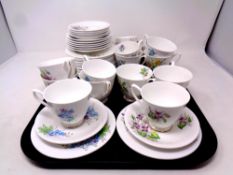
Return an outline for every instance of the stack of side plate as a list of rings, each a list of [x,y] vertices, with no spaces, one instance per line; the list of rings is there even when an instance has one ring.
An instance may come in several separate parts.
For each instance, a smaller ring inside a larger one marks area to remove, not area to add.
[[[106,49],[110,47],[111,45],[110,24],[106,22],[100,21],[83,21],[81,22],[73,23],[68,26],[68,31],[66,37],[66,46],[69,51],[79,53],[88,53],[101,51]]]
[[[65,128],[60,122],[51,109],[46,107],[41,110],[38,114],[36,118],[35,122],[31,131],[31,139],[34,146],[39,152],[49,157],[60,159],[69,159],[81,157],[92,153],[98,150],[108,142],[112,136],[115,130],[115,117],[112,111],[99,101],[95,99],[90,99],[90,104],[86,115],[83,124],[75,128]]]
[[[181,118],[175,123],[171,130],[167,132],[158,132],[149,127],[148,118],[147,120],[148,109],[146,104],[142,101],[138,102],[134,102],[123,109],[120,113],[117,118],[117,130],[119,135],[124,142],[133,150],[145,156],[152,158],[168,160],[177,159],[185,157],[193,153],[197,149],[201,142],[202,136],[202,132],[200,126],[197,116],[188,108],[186,106],[181,115],[182,119],[182,126],[181,123]],[[189,119],[184,124],[184,120],[185,118]]]

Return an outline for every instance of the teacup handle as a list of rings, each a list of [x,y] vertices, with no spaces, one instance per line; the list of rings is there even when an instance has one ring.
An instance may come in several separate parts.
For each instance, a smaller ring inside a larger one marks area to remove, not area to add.
[[[182,55],[178,53],[176,53],[173,57],[170,63],[168,63],[172,66],[174,66],[176,63],[177,62],[180,60]]]
[[[112,87],[112,85],[110,81],[105,81],[106,87],[106,91],[105,95],[108,94]]]
[[[148,41],[149,35],[148,34],[144,34],[143,39],[143,40],[145,43],[146,45],[147,43],[147,39]]]
[[[84,62],[85,61],[86,61],[90,60],[87,55],[83,55]]]
[[[132,84],[131,87],[131,92],[135,100],[139,102],[140,100],[137,96],[135,92],[135,90],[139,91],[141,95],[141,89],[138,85],[134,84]]]
[[[71,78],[79,76],[79,73],[76,68],[73,64],[76,62],[79,62],[75,59],[74,59],[70,61],[67,61],[65,67],[66,67],[65,70],[67,70],[68,74],[68,78]],[[86,61],[90,60],[87,55],[83,55],[83,60]]]
[[[42,104],[47,107],[49,107],[48,103],[43,101],[44,100],[43,97],[43,92],[39,90],[35,89],[33,89],[33,96]]]
[[[70,78],[74,78],[72,77],[76,74],[76,70],[77,69],[73,68],[71,61],[65,61],[64,64],[64,69],[67,73],[67,77]]]
[[[151,78],[146,81],[149,83],[154,82],[158,80],[155,78]]]

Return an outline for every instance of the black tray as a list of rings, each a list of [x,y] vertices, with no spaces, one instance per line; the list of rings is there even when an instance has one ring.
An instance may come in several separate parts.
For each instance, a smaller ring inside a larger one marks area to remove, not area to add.
[[[97,151],[91,154],[84,157],[66,160],[55,159],[45,156],[38,152],[32,144],[30,137],[30,133],[36,116],[43,107],[41,104],[38,109],[33,116],[31,120],[25,129],[22,135],[21,140],[21,147],[25,155],[34,163],[39,166],[47,168],[52,168],[61,169],[65,168],[82,169],[185,169],[196,168],[207,163],[209,159],[213,156],[217,148],[217,139],[215,134],[209,123],[200,110],[193,98],[192,97],[187,106],[194,112],[199,119],[202,131],[202,140],[200,145],[196,151],[190,155],[186,157],[174,160],[162,160],[149,158],[141,155],[135,152],[128,147],[120,138],[116,132],[107,144]],[[116,117],[121,110],[128,104],[122,97],[119,86],[116,82],[113,89],[113,90],[106,105],[112,110]]]

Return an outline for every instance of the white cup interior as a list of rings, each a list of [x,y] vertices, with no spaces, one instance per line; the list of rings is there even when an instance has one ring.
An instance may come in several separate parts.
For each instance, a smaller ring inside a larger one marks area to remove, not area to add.
[[[190,81],[193,77],[193,74],[187,69],[179,66],[175,66],[164,65],[156,67],[153,71],[153,73],[156,78],[160,80],[172,82],[177,83],[182,83]]]
[[[115,66],[111,63],[105,60],[99,59],[94,59],[86,61],[85,61],[82,66],[82,68],[85,74],[88,76],[95,78],[104,79],[109,78],[115,75],[116,71],[116,70]]]
[[[121,77],[122,78],[127,80],[136,81],[148,79],[152,76],[153,73],[152,73],[151,69],[145,66],[137,64],[126,64],[119,66],[117,69],[117,76]],[[148,70],[148,74],[145,76],[144,76],[140,73],[141,69],[146,69]]]
[[[165,38],[159,37],[155,37],[151,36],[147,38],[147,44],[151,47],[159,51],[167,53],[171,53],[176,51],[177,50],[177,46],[171,41]]]
[[[187,91],[186,89],[179,85],[173,83],[161,81],[156,81],[158,82],[149,83],[143,86],[141,94],[144,100],[149,103],[160,107],[170,108],[181,107],[186,105],[190,99],[190,95]]]
[[[121,42],[121,43],[117,45],[116,53],[120,55],[127,55],[132,54],[138,51],[139,50],[139,46],[137,42],[131,41],[125,41]],[[121,50],[121,47],[123,47],[125,48]]]
[[[72,103],[84,99],[82,98],[86,98],[91,92],[92,89],[91,84],[83,80],[73,79],[65,79],[67,80],[63,80],[57,81],[46,88],[44,92],[44,97],[46,101],[51,103],[58,104],[63,104]]]

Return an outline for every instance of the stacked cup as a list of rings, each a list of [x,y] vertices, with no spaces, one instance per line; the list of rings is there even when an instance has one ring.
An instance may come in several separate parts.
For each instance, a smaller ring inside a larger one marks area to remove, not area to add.
[[[180,59],[181,55],[176,52],[177,51],[177,47],[176,44],[169,40],[165,38],[160,37],[152,36],[145,35],[144,39],[145,47],[145,64],[152,69],[156,68],[157,66],[164,65],[173,64]]]
[[[115,49],[116,61],[118,66],[123,64],[130,63],[139,63],[141,62],[142,54],[142,45],[143,41],[136,42],[135,40],[121,40],[123,41],[116,45]]]
[[[109,94],[110,94],[113,87],[116,73],[116,69],[114,65],[108,61],[100,59],[91,59],[93,60],[88,60],[84,62],[82,66],[82,70],[79,74],[79,78],[87,81],[91,84],[93,88],[91,94],[91,96],[100,100],[104,102],[106,102],[108,98],[107,98]]]
[[[38,67],[40,71],[40,75],[45,85],[46,86],[47,86],[53,83],[58,80],[64,79],[71,78],[75,77],[76,73],[76,65],[72,64],[72,61],[75,59],[71,57],[60,57],[62,58],[58,58],[45,61],[40,63]]]

